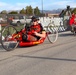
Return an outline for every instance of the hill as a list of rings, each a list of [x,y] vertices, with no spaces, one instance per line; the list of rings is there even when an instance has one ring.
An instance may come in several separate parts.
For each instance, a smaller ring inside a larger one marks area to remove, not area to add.
[[[56,10],[43,10],[43,13],[50,13],[54,14],[61,13],[62,9],[58,9]]]

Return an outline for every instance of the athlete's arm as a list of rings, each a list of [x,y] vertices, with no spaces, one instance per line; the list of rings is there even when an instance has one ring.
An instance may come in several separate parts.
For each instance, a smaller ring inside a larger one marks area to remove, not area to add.
[[[46,36],[46,32],[44,31],[43,30],[41,34],[36,32],[34,32],[35,35],[41,37],[41,38],[45,38]]]

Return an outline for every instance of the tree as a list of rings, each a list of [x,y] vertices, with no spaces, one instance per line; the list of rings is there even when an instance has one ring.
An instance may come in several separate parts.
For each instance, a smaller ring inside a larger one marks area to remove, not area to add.
[[[7,14],[7,12],[8,11],[5,10],[1,11],[1,14]]]
[[[26,14],[28,15],[32,15],[33,14],[33,10],[31,6],[26,6]]]
[[[76,9],[75,7],[72,11],[72,13],[75,13],[76,15]]]
[[[13,11],[9,12],[9,14],[18,14],[18,12],[16,11]]]
[[[26,12],[24,8],[21,10],[20,9],[20,14],[26,14]]]
[[[41,15],[40,14],[40,11],[38,7],[37,6],[34,10],[34,14],[37,16]]]

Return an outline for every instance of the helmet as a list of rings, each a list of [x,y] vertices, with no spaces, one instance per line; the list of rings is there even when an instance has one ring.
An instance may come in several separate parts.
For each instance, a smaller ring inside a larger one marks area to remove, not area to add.
[[[31,18],[33,23],[33,21],[35,21],[39,20],[39,18],[35,16],[34,16]]]

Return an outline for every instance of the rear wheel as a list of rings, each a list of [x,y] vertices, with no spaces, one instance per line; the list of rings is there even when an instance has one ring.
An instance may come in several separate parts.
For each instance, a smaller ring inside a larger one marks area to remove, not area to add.
[[[1,43],[3,48],[8,51],[14,50],[18,45],[19,43],[17,40],[12,38],[12,34],[16,33],[17,31],[15,27],[10,25],[8,26],[6,26],[1,32]],[[10,39],[11,39],[11,40],[10,41]]]
[[[56,41],[58,37],[58,27],[53,24],[50,23],[47,28],[47,37],[50,43],[52,43],[56,42]]]
[[[75,37],[76,35],[76,25],[73,29],[73,33]]]

